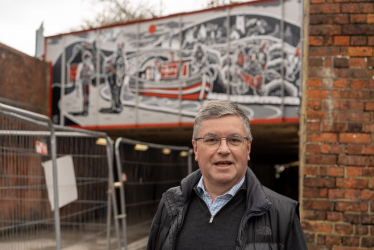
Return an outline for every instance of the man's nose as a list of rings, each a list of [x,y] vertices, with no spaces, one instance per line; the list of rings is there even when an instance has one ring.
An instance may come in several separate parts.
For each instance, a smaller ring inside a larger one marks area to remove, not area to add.
[[[221,138],[221,141],[218,149],[218,153],[230,153],[230,149],[227,142],[226,138]],[[224,140],[226,141],[223,141]]]

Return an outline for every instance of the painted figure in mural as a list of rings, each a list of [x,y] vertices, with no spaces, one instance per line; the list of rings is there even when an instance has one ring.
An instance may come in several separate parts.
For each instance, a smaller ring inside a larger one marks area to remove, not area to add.
[[[300,223],[298,202],[274,192],[261,184],[251,169],[247,167],[250,156],[252,141],[249,120],[245,112],[236,104],[225,101],[208,101],[203,104],[195,119],[192,142],[196,159],[200,168],[182,180],[181,185],[170,189],[163,194],[151,227],[148,241],[147,250],[164,249],[176,249],[180,250],[189,249],[241,249],[245,250],[259,249],[307,250],[305,237]]]
[[[235,52],[234,69],[236,77],[235,76],[233,77],[234,81],[233,80],[231,84],[232,90],[232,94],[243,94],[249,91],[249,85],[245,82],[246,78],[244,69],[247,59],[248,61],[246,54],[244,46],[239,46]]]
[[[206,65],[207,63],[207,59],[206,52],[204,52],[204,51],[201,44],[198,44],[195,49],[193,56],[193,59],[191,64],[192,68],[192,74],[196,74],[200,72]]]
[[[289,53],[287,54],[286,63],[287,61],[286,70],[285,68],[286,72],[285,75],[286,79],[290,81],[294,81],[296,77],[296,75],[300,70],[300,62],[301,58],[300,47],[298,46],[295,51],[295,53]]]
[[[102,109],[101,108],[100,112],[107,113],[120,113],[122,110],[122,105],[120,95],[125,76],[125,66],[124,47],[124,43],[118,45],[117,49],[109,59],[105,63],[105,74],[107,75],[107,79],[110,87],[111,99],[111,107]]]
[[[72,49],[70,54],[68,50],[66,55],[68,59],[66,63],[68,76],[67,83],[64,88],[66,96],[69,96],[71,92],[75,91],[76,95],[76,99],[81,98],[83,106],[82,111],[76,112],[68,112],[75,116],[89,116],[90,92],[91,85],[95,85],[96,81],[95,79],[96,75],[96,67],[95,63],[96,61],[95,56],[97,52],[96,47],[95,41],[91,44],[84,42],[80,42],[75,44]]]
[[[246,23],[247,31],[246,36],[255,36],[260,35],[265,33],[268,26],[267,22],[265,20],[256,18],[251,18],[253,19],[249,19]]]
[[[264,76],[266,68],[267,60],[267,44],[263,42],[262,46],[255,46],[250,49],[246,57],[244,48],[239,48],[239,52],[237,54],[236,67],[236,71],[235,73],[239,79],[240,83],[233,84],[233,94],[245,94],[250,89],[248,88],[252,89],[253,94],[258,95],[262,95],[264,92],[264,82],[265,78]]]
[[[78,64],[76,75],[77,82],[82,86],[83,104],[83,112],[80,114],[86,116],[88,115],[89,103],[89,91],[91,83],[95,73],[94,68],[94,66],[92,60],[93,57],[90,51],[86,50],[82,53],[82,62]]]
[[[158,57],[156,57],[153,69],[153,77],[154,81],[159,82],[161,79],[161,70],[163,65],[163,61]]]

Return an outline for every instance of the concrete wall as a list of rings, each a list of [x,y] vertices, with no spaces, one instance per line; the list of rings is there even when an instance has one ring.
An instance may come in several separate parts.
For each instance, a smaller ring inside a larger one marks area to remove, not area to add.
[[[309,29],[309,35],[305,34],[304,74],[303,111],[301,125],[301,149],[300,156],[302,165],[301,174],[302,223],[310,250],[317,249],[347,250],[360,249],[368,249],[374,246],[374,137],[374,88],[373,71],[374,61],[373,57],[374,33],[374,2],[366,0],[309,0],[304,2],[305,22]]]
[[[0,43],[0,102],[6,104],[20,108],[43,114],[48,115],[49,95],[49,65],[45,62],[25,54]]]

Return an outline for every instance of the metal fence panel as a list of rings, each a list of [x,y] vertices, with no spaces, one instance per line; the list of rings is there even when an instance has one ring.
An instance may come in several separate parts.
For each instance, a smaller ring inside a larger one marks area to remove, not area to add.
[[[8,111],[1,106],[0,115],[0,204],[0,249],[56,249],[59,245],[59,226],[55,219],[55,212],[51,210],[45,178],[41,163],[53,159],[54,150],[52,146],[51,133],[50,128],[47,123],[12,112]],[[35,150],[38,143],[40,149],[40,154]],[[23,131],[33,131],[29,135]]]
[[[77,200],[74,201],[60,208],[60,219],[61,229],[62,249],[72,246],[83,245],[95,249],[105,249],[107,245],[106,232],[107,234],[108,196],[107,192],[108,188],[109,175],[108,166],[108,157],[105,145],[100,145],[96,144],[97,138],[93,137],[77,137],[73,136],[65,137],[61,137],[57,136],[57,158],[66,157],[71,157],[73,163],[76,181]]]
[[[101,249],[120,248],[118,220],[115,220],[115,228],[111,227],[111,208],[115,217],[118,214],[114,192],[111,190],[113,186],[113,154],[111,139],[104,133],[54,126],[47,127],[50,122],[43,122],[24,116],[33,114],[0,104],[0,249]],[[55,179],[51,181],[48,174],[52,168]],[[60,159],[69,159],[68,164],[61,164]],[[114,235],[118,238],[111,238],[111,230],[116,230]],[[51,147],[55,142],[57,147],[57,157],[55,147]],[[48,164],[53,167],[48,169]]]
[[[132,225],[138,225],[145,222],[150,222],[154,216],[163,193],[171,187],[179,186],[181,180],[191,172],[191,153],[189,147],[179,147],[141,142],[122,138],[117,138],[115,145],[115,151],[117,170],[117,177],[119,182],[121,206],[121,215],[117,218],[121,219],[124,233],[123,237],[125,248],[127,250],[127,241],[126,228],[127,224]]]

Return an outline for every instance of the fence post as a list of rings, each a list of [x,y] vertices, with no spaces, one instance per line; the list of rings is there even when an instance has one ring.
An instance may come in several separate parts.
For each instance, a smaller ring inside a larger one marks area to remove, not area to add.
[[[116,233],[117,241],[117,245],[118,249],[121,249],[121,245],[119,233],[119,226],[117,218],[118,216],[117,204],[115,194],[114,188],[114,184],[113,167],[112,169],[113,163],[113,145],[112,141],[109,136],[106,136],[107,144],[107,149],[109,157],[108,156],[109,172],[109,184],[110,188],[107,192],[111,192],[112,196],[113,209],[114,213],[114,221]]]
[[[59,205],[58,194],[59,196],[58,187],[58,178],[56,157],[56,140],[55,131],[52,123],[50,119],[48,119],[48,125],[51,132],[51,137],[50,135],[51,143],[51,154],[53,170],[53,179],[54,201],[54,211],[55,223],[56,245],[56,249],[59,250],[61,249],[61,241],[60,222]]]
[[[121,177],[121,172],[119,167],[118,166],[121,166],[120,155],[119,150],[119,146],[122,140],[122,139],[120,136],[115,142],[115,154],[117,166],[117,172],[119,181],[121,183],[120,188],[120,192],[121,198],[120,196],[121,208],[121,213],[120,217],[122,218],[122,226],[124,242],[124,249],[127,250],[127,229],[126,220],[125,201],[124,182],[122,178]]]

